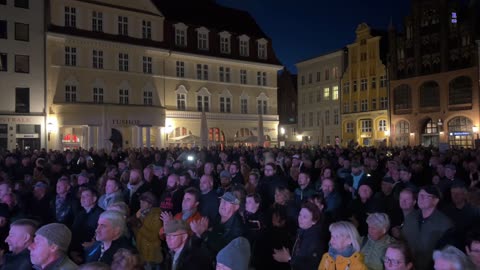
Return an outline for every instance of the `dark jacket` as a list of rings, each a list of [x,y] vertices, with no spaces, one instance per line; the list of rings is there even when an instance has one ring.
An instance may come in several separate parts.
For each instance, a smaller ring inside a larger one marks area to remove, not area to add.
[[[219,206],[219,200],[215,190],[212,189],[211,191],[206,194],[201,194],[200,198],[199,209],[200,214],[208,218],[211,225],[217,219]]]
[[[260,181],[257,187],[257,191],[260,195],[262,199],[261,209],[266,210],[274,203],[275,193],[276,188],[280,186],[288,187],[288,185],[287,181],[283,178],[277,175],[272,176],[268,177],[263,177]]]
[[[113,256],[119,249],[123,248],[131,250],[134,250],[129,240],[125,237],[121,237],[118,239],[113,241],[109,249],[105,251],[101,258],[101,242],[98,241],[94,243],[94,245],[85,251],[85,261],[86,263],[98,261],[111,265],[113,260]]]
[[[130,213],[136,213],[140,208],[140,201],[139,199],[142,194],[147,191],[150,191],[150,187],[148,183],[144,182],[130,197],[130,191],[127,187],[124,191],[124,194],[125,202],[129,205]]]
[[[202,235],[202,239],[204,244],[210,251],[213,256],[216,256],[218,252],[234,239],[238,237],[246,235],[245,226],[241,217],[237,210],[237,212],[234,215],[224,223],[220,223],[220,216],[217,220],[213,225],[212,230],[206,232]]]
[[[191,238],[189,238],[186,243],[181,252],[177,260],[176,270],[211,270],[215,269],[214,264],[213,258],[207,250],[200,248],[200,246],[195,245]],[[166,264],[165,266],[165,270],[171,270],[173,261],[173,254],[169,253],[165,259]]]
[[[323,254],[327,251],[326,246],[328,239],[324,238],[319,224],[316,224],[308,229],[299,229],[297,233],[296,240],[294,246],[292,250],[291,259],[290,263],[293,270],[315,270],[317,269]]]
[[[71,228],[72,234],[71,249],[75,251],[80,251],[83,249],[81,244],[85,242],[91,242],[95,235],[95,231],[97,227],[98,221],[100,214],[104,211],[97,205],[96,205],[87,213],[84,207],[75,218],[74,222]]]
[[[70,228],[72,226],[74,219],[81,207],[78,199],[72,193],[68,193],[64,201],[59,205],[57,210],[57,196],[53,197],[50,202],[50,209],[54,218],[56,222],[61,223],[65,225]]]
[[[32,265],[30,259],[30,253],[27,247],[26,249],[21,252],[18,254],[7,253],[4,257],[4,263],[1,269],[2,270],[30,270],[32,269]]]

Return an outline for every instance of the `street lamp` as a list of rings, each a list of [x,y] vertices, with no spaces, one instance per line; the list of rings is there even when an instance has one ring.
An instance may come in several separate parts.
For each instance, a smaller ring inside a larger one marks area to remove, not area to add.
[[[479,139],[479,135],[478,130],[479,132],[479,126],[478,128],[475,124],[473,127],[472,125],[472,130],[475,135],[476,133],[476,138]]]
[[[54,127],[53,123],[49,122],[47,125],[47,138],[49,142],[50,140],[50,136],[53,131],[54,131]]]

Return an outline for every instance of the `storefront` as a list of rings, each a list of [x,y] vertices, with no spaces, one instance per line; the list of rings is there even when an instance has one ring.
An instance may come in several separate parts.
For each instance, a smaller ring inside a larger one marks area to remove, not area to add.
[[[44,142],[44,116],[0,116],[0,151],[19,149],[20,150],[33,150],[45,147]]]

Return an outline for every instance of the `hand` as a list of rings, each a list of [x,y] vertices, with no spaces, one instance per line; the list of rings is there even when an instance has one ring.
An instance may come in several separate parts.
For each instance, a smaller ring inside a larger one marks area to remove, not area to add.
[[[209,223],[208,218],[204,217],[203,216],[200,220],[196,221],[192,221],[190,224],[191,230],[199,237],[206,231],[207,231]]]
[[[283,262],[285,263],[290,261],[291,257],[288,249],[284,247],[281,249],[274,249],[274,251],[273,258],[278,262]]]
[[[171,213],[169,212],[162,212],[160,215],[160,219],[162,220],[164,224],[169,222],[169,221],[173,220],[173,217]]]
[[[82,245],[84,248],[88,248],[92,246],[96,241],[95,238],[91,238],[93,239],[89,242],[86,242],[82,243]]]

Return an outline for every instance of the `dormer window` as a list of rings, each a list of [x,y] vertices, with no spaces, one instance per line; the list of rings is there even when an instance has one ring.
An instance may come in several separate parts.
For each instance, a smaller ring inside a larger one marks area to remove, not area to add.
[[[181,23],[176,23],[178,24],[174,24],[175,32],[175,45],[177,46],[186,47],[187,45],[187,28],[188,28],[185,24]]]
[[[257,41],[258,49],[258,58],[263,59],[267,59],[267,45],[268,41],[266,39],[262,38]]]
[[[209,34],[209,30],[204,27],[201,27],[196,29],[197,33],[197,45],[198,49],[203,50],[208,50],[209,48],[209,40],[208,36]]]
[[[245,35],[241,35],[239,38],[239,52],[240,56],[243,56],[248,57],[249,55],[249,37]]]
[[[226,54],[230,54],[231,52],[231,47],[230,43],[231,35],[229,32],[224,31],[219,33],[220,37],[220,52]]]

